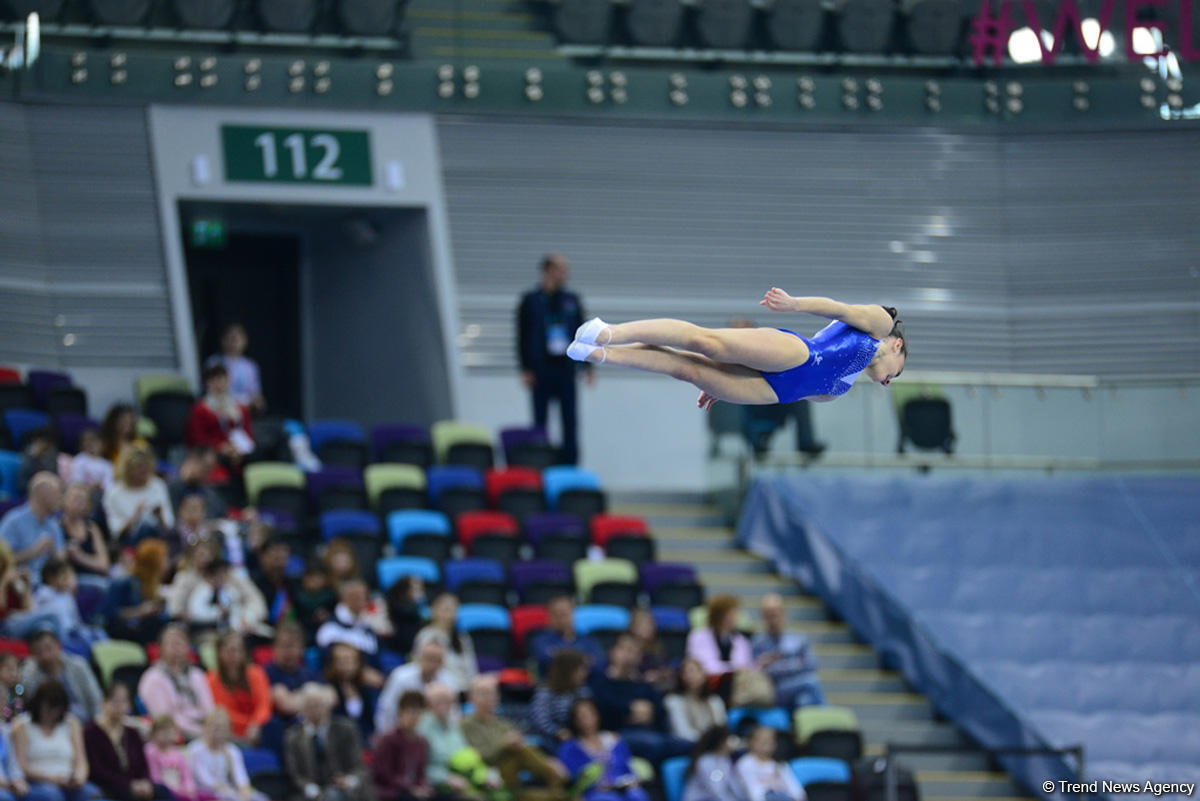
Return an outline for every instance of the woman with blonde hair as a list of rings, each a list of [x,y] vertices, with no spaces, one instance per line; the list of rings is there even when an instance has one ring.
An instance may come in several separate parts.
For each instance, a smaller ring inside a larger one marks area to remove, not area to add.
[[[174,515],[166,483],[155,474],[155,456],[148,446],[130,445],[123,451],[116,467],[114,480],[104,492],[103,505],[110,532],[115,541],[134,544],[147,537],[164,535],[174,526]]]
[[[160,590],[168,568],[168,546],[161,539],[145,539],[138,544],[135,550],[131,575],[112,584],[105,602],[106,627],[112,638],[131,640],[144,644],[155,641],[167,621],[164,613],[165,603]]]

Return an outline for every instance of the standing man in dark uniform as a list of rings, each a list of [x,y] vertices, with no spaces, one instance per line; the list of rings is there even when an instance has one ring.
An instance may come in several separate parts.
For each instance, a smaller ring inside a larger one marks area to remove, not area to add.
[[[565,290],[569,272],[569,263],[563,254],[550,253],[541,260],[541,279],[538,288],[522,296],[517,315],[518,351],[522,381],[527,389],[531,390],[535,424],[544,428],[547,424],[549,400],[557,399],[561,414],[563,437],[561,459],[564,464],[575,464],[578,460],[576,394],[576,377],[579,364],[566,357],[566,350],[586,316],[578,296]],[[590,384],[595,380],[591,364],[583,364],[585,381]]]

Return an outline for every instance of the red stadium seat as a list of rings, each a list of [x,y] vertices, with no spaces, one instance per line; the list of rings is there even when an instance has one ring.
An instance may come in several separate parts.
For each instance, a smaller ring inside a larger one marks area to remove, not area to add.
[[[494,508],[498,505],[500,496],[506,491],[516,489],[522,489],[542,491],[542,482],[541,475],[537,470],[523,467],[511,467],[504,470],[489,470],[485,476],[485,486],[488,503]]]
[[[517,537],[519,533],[519,526],[515,518],[503,512],[487,511],[475,511],[459,513],[456,522],[459,541],[469,554],[472,541],[483,535],[495,535]]]
[[[609,538],[616,535],[649,536],[649,529],[644,519],[636,516],[622,516],[602,514],[592,516],[591,523],[592,542],[596,545],[604,549]]]
[[[30,656],[30,651],[27,644],[24,640],[4,638],[0,638],[0,653],[11,653],[21,659]]]
[[[548,611],[544,605],[523,605],[512,608],[510,612],[511,624],[511,631],[514,643],[520,653],[524,654],[527,640],[529,633],[545,628],[549,625]]]
[[[18,384],[22,383],[22,378],[18,369],[7,366],[0,366],[0,384]]]

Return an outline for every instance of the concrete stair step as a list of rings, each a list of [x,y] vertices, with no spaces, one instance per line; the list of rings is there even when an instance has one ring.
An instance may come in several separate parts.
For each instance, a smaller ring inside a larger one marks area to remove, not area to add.
[[[822,670],[827,669],[865,669],[879,667],[878,658],[871,654],[864,655],[852,654],[839,654],[821,655],[817,653],[817,661]],[[814,649],[819,645],[814,644]]]
[[[986,753],[977,751],[972,752],[937,754],[899,754],[896,759],[911,770],[940,772],[953,771],[987,772],[992,766]],[[884,752],[884,746],[873,744],[863,749],[866,756],[881,756]]]
[[[860,721],[883,718],[890,719],[931,720],[933,716],[932,707],[926,698],[918,694],[906,692],[825,692],[828,704],[853,708]]]
[[[832,669],[819,669],[819,676],[822,686],[826,693],[906,693],[909,689],[901,675],[893,671],[875,668],[859,669],[846,668]]]
[[[897,719],[872,718],[859,721],[864,739],[869,746],[880,749],[877,753],[882,753],[883,744],[935,746],[954,748],[974,745],[969,738],[951,724],[932,720],[924,721]]]
[[[623,515],[634,515],[649,518],[655,516],[707,518],[720,515],[720,508],[716,505],[708,503],[695,503],[683,501],[622,501],[618,500],[611,505],[612,513]]]
[[[1022,796],[1027,794],[1013,782],[1007,773],[991,771],[921,770],[917,769],[915,776],[922,797],[929,798],[959,797],[966,798],[988,798]]]

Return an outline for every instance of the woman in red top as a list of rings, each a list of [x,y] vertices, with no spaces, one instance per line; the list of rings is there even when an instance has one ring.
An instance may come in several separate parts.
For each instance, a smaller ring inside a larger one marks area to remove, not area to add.
[[[250,662],[242,635],[234,630],[221,635],[217,643],[216,668],[207,674],[214,702],[219,707],[225,709],[229,716],[234,737],[246,747],[254,747],[259,741],[262,726],[270,720],[272,713],[272,705],[270,685],[267,675],[261,667]]]
[[[238,404],[230,392],[230,384],[227,369],[218,363],[204,370],[205,395],[193,405],[185,430],[185,442],[190,447],[209,447],[231,463],[236,464],[254,449],[249,412],[245,406]]]

